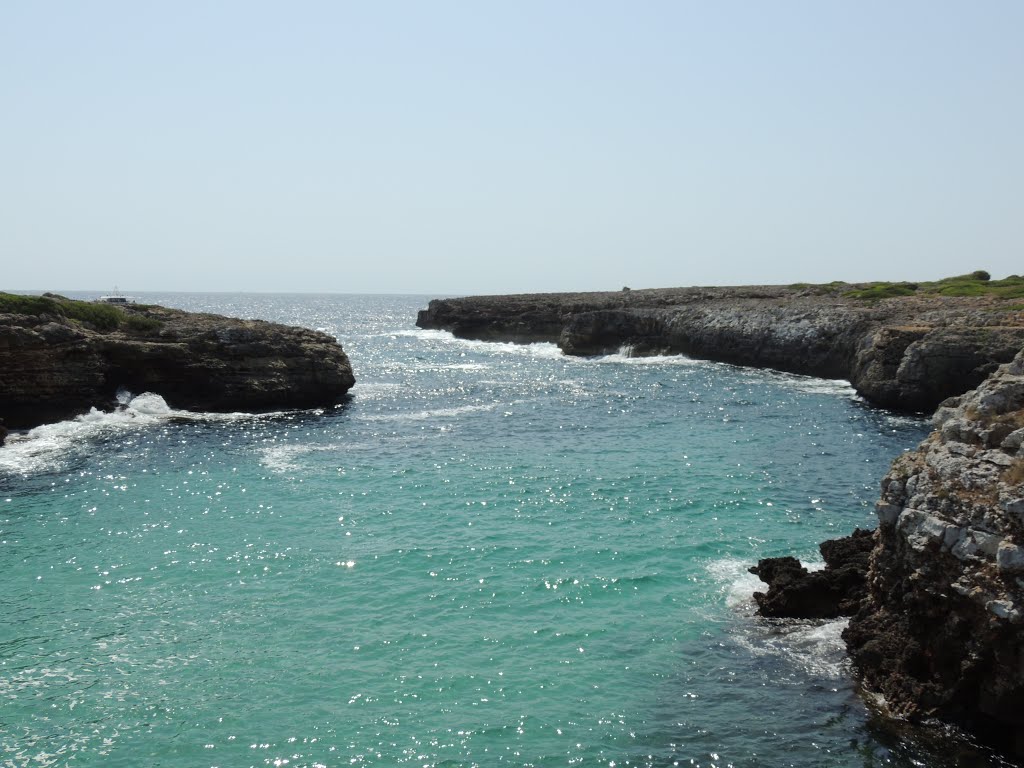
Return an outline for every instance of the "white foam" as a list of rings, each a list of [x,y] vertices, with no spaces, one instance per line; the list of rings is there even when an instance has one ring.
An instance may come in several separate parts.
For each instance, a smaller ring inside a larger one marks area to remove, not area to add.
[[[160,395],[148,392],[135,396],[122,391],[117,397],[122,406],[113,411],[101,411],[95,408],[70,420],[39,426],[23,434],[14,433],[8,436],[6,445],[0,449],[0,472],[26,475],[60,468],[64,460],[75,447],[91,439],[147,427],[174,419],[213,421],[233,421],[247,419],[273,417],[281,412],[257,415],[245,413],[201,413],[172,409]]]
[[[547,342],[538,342],[526,344],[518,344],[510,342],[491,342],[468,340],[456,340],[462,345],[484,354],[496,354],[545,359],[560,359],[565,357],[560,348],[555,344]]]
[[[388,382],[362,383],[357,381],[349,391],[351,396],[360,400],[373,400],[391,396],[395,393],[405,388],[403,384]]]
[[[361,449],[360,444],[347,443],[343,445],[338,443],[314,444],[289,443],[261,449],[260,463],[272,471],[282,474],[299,472],[304,468],[300,462],[303,457],[313,453],[332,453],[340,456],[352,453],[352,451]]]
[[[446,331],[416,329],[399,331],[391,335],[409,337],[430,342],[443,342],[445,346],[471,351],[487,355],[495,354],[523,356],[537,358],[561,358],[565,356],[556,344],[548,342],[537,342],[522,344],[511,342],[494,342],[459,338]]]
[[[893,428],[908,427],[915,427],[929,424],[929,417],[921,415],[911,415],[888,413],[884,413],[883,416],[885,424]]]
[[[756,559],[746,560],[739,558],[725,558],[709,562],[706,566],[706,570],[725,598],[726,605],[731,608],[753,607],[753,592],[765,592],[768,585],[757,576],[749,572],[749,568],[756,563]],[[824,568],[824,562],[820,560],[802,560],[801,564],[809,571],[817,571]]]
[[[706,569],[724,597],[727,606],[744,616],[733,639],[748,652],[756,656],[775,656],[808,674],[829,679],[840,679],[846,676],[847,655],[841,633],[848,623],[848,619],[826,620],[769,620],[756,618],[754,614],[753,592],[764,592],[768,586],[748,570],[754,561],[737,558],[726,558],[708,563]],[[801,562],[811,571],[820,570],[825,564],[820,561]]]
[[[74,419],[36,427],[25,434],[11,434],[6,444],[0,451],[0,470],[27,475],[60,465],[61,460],[74,445],[107,433],[113,433],[157,422],[170,416],[173,412],[162,398],[150,392],[129,400],[127,404],[115,411],[105,412],[92,408],[89,413],[78,416]]]
[[[489,411],[493,410],[498,406],[497,402],[487,404],[476,404],[460,406],[450,408],[432,409],[408,413],[376,414],[362,414],[358,417],[365,421],[425,421],[435,419],[443,419],[456,417],[462,414],[474,412]]]
[[[300,469],[299,457],[309,452],[310,448],[299,445],[283,445],[269,448],[263,450],[260,463],[272,471],[281,474],[296,472]]]
[[[682,355],[645,355],[635,356],[629,346],[620,348],[619,352],[590,359],[595,362],[601,364],[635,365],[642,366],[704,366],[715,365],[710,361],[692,358]]]
[[[835,680],[845,678],[848,665],[848,659],[842,633],[848,623],[848,619],[765,622],[747,632],[739,634],[735,639],[743,647],[754,656],[777,656],[806,673],[818,677]]]
[[[795,390],[809,394],[831,395],[858,400],[859,396],[849,381],[841,379],[817,379],[809,377],[787,376],[787,384]]]
[[[162,397],[156,394],[147,392],[134,397],[128,394],[124,403],[125,412],[132,414],[133,418],[146,417],[157,419],[170,417],[174,412]]]
[[[444,341],[448,341],[455,338],[450,332],[432,329],[417,329],[401,329],[380,334],[380,336],[385,336],[408,337],[425,340]]]
[[[749,569],[754,562],[737,558],[726,558],[708,563],[707,570],[712,579],[719,587],[719,591],[724,595],[727,606],[735,608],[748,603],[752,604],[754,592],[764,590],[767,586],[755,575],[750,573]]]
[[[59,745],[50,736],[47,728],[33,729],[25,726],[15,734],[10,731],[0,731],[0,748],[4,753],[3,766],[33,766],[39,768],[73,764],[75,756],[87,754],[89,745],[101,737],[105,727],[98,721],[89,727],[79,727],[80,721],[73,721],[63,730]],[[84,692],[92,687],[93,681],[86,680],[65,668],[38,668],[34,667],[10,672],[0,678],[0,700],[21,698],[53,701],[53,708],[72,710],[84,700]],[[113,744],[113,739],[104,737],[102,742],[108,747]],[[105,754],[101,746],[97,753]]]

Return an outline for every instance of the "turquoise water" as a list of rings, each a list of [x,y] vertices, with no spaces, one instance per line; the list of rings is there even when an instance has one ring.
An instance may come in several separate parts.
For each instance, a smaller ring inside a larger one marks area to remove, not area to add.
[[[350,401],[336,409],[259,415],[178,413],[156,396],[124,394],[125,409],[38,429],[0,449],[0,748],[0,765],[205,766],[828,766],[996,764],[954,739],[967,756],[938,753],[921,736],[881,730],[856,695],[841,653],[841,622],[776,624],[752,616],[750,595],[758,583],[745,569],[760,557],[792,553],[817,561],[816,543],[873,523],[878,484],[891,459],[927,434],[926,422],[870,409],[844,384],[677,358],[566,359],[551,345],[520,346],[464,341],[413,326],[426,297],[177,295],[143,297],[147,301],[323,328],[343,341],[359,380]]]

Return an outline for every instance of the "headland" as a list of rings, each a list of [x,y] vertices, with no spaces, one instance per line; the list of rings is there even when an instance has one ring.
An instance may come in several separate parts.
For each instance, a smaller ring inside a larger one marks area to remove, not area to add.
[[[257,320],[243,320],[140,304],[111,305],[70,300],[57,295],[27,296],[0,293],[0,420],[8,429],[24,429],[73,416],[91,409],[115,407],[118,390],[156,392],[175,408],[210,411],[255,411],[326,406],[339,402],[355,382],[351,366],[343,348],[329,334]]]
[[[675,354],[828,378],[847,379],[868,402],[897,410],[930,412],[944,399],[978,385],[1001,363],[1008,362],[1024,344],[1024,277],[993,281],[983,271],[930,284],[849,284],[679,288],[606,292],[485,296],[434,300],[417,316],[418,327],[446,330],[461,338],[524,343],[541,341],[555,343],[567,354],[589,356],[625,351],[632,355]]]

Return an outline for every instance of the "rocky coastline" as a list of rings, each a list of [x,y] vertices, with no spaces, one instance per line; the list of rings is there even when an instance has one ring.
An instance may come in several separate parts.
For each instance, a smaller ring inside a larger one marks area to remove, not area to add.
[[[632,355],[675,354],[823,377],[847,379],[866,400],[881,407],[909,411],[929,412],[945,399],[978,385],[1001,363],[1008,362],[1024,344],[1024,312],[1020,301],[988,296],[907,295],[876,299],[850,297],[851,285],[834,286],[762,286],[636,290],[613,292],[486,296],[434,300],[417,318],[419,328],[447,330],[462,338],[523,343],[543,341],[557,344],[566,354],[588,356],[626,351]]]
[[[851,575],[827,560],[826,570],[809,574],[791,557],[765,559],[751,570],[770,585],[765,594],[755,596],[763,615],[804,618],[851,615],[844,637],[858,678],[887,714],[914,722],[932,719],[953,723],[1018,760],[1024,757],[1024,349],[1010,363],[1002,366],[975,390],[944,402],[934,416],[935,431],[914,451],[897,458],[882,482],[881,498],[876,507],[879,523],[867,561],[850,565],[859,575]],[[821,550],[850,548],[850,540],[823,543]]]
[[[263,321],[233,319],[210,314],[192,313],[151,305],[129,304],[111,308],[52,296],[26,298],[5,295],[7,312],[0,308],[0,422],[6,429],[24,429],[72,417],[93,408],[115,408],[117,391],[156,392],[175,408],[210,411],[250,411],[327,406],[339,402],[355,382],[348,357],[335,339],[327,334]],[[18,311],[23,305],[32,311]]]

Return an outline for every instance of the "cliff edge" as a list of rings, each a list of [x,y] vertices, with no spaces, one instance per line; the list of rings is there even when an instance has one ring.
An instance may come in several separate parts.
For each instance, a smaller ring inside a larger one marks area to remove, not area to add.
[[[317,407],[337,403],[355,382],[346,353],[333,337],[311,330],[255,320],[242,320],[146,305],[111,306],[70,300],[57,296],[29,297],[0,293],[0,422],[8,428],[22,429],[70,417],[94,407],[113,407],[118,390],[157,392],[176,408],[213,411],[258,410]]]
[[[881,498],[875,508],[880,522],[876,532],[855,531],[851,537],[822,543],[827,568],[810,573],[793,557],[766,558],[750,569],[769,585],[766,593],[755,593],[759,614],[770,617],[811,618],[852,616],[843,635],[857,675],[884,712],[911,721],[938,720],[954,723],[1008,754],[1024,758],[1024,349],[1010,363],[1002,366],[976,390],[946,401],[934,415],[935,431],[915,450],[898,457],[883,480]]]
[[[629,290],[617,292],[487,296],[432,300],[416,319],[419,327],[446,330],[459,337],[495,341],[556,343],[568,355],[600,355],[626,350],[632,355],[675,354],[830,378],[847,378],[864,398],[878,406],[911,411],[931,411],[945,398],[971,389],[1024,346],[1024,307],[1016,293],[1024,292],[1024,278],[990,281],[965,276],[935,283],[936,289],[896,286],[894,290],[878,290],[877,284],[809,286],[763,286]]]
[[[880,522],[867,576],[869,594],[843,634],[855,667],[868,689],[880,693],[890,713],[915,720],[932,717],[959,724],[1018,757],[1024,757],[1024,350],[972,392],[945,402],[933,417],[936,429],[917,449],[898,458],[884,479],[877,511]]]

